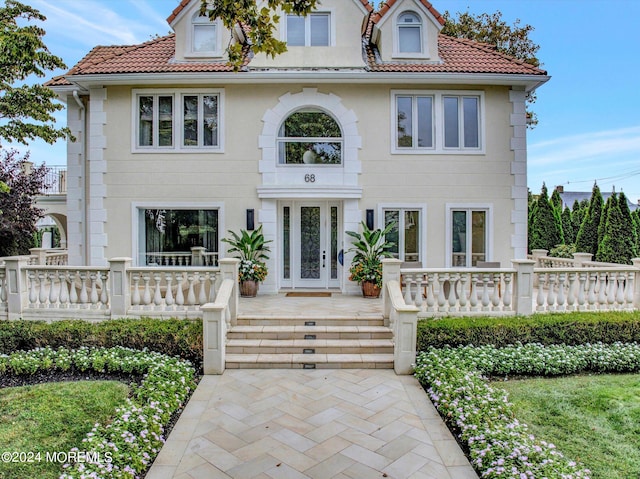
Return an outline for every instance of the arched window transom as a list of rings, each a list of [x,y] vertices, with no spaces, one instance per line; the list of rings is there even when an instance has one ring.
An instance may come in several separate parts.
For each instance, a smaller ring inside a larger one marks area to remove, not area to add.
[[[287,117],[280,127],[278,134],[278,163],[282,165],[342,165],[343,138],[340,127],[334,118],[322,110],[306,108],[296,111]]]

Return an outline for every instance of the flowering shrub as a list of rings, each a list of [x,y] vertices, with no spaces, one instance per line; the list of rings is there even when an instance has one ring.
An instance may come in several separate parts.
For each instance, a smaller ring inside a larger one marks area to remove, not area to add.
[[[29,374],[55,368],[66,370],[74,368],[80,371],[93,370],[99,372],[143,374],[143,379],[139,385],[133,387],[131,397],[126,400],[125,406],[116,410],[116,416],[110,424],[104,425],[96,424],[83,440],[82,451],[98,453],[101,458],[111,457],[111,461],[99,462],[83,462],[63,465],[66,470],[60,479],[85,478],[138,478],[151,464],[164,442],[164,429],[173,414],[181,408],[195,387],[195,371],[190,362],[158,353],[144,350],[139,351],[121,347],[106,349],[91,349],[83,347],[77,350],[62,348],[55,350],[47,347],[25,352],[17,352],[10,355],[0,355],[0,374]],[[78,451],[75,447],[71,452]]]
[[[575,462],[567,460],[552,444],[537,439],[528,432],[527,426],[517,420],[504,390],[489,386],[484,376],[531,375],[561,375],[587,371],[602,372],[640,372],[640,343],[596,344],[577,346],[545,346],[538,344],[517,345],[501,348],[491,346],[430,349],[419,354],[415,373],[420,382],[428,388],[428,393],[438,411],[457,432],[460,440],[468,445],[472,464],[483,478],[589,478],[590,471],[579,467]]]
[[[239,267],[239,280],[241,281],[252,280],[250,281],[262,282],[266,278],[267,274],[267,268],[265,264],[261,262],[252,260],[241,260]]]
[[[363,260],[360,262],[356,262],[352,263],[349,270],[350,274],[349,280],[359,283],[362,283],[366,281],[375,282],[378,287],[382,288],[382,264],[379,260],[367,261]]]

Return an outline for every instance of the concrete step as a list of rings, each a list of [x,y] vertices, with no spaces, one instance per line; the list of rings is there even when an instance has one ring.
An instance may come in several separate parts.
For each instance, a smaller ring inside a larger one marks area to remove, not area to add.
[[[320,340],[339,339],[388,339],[392,338],[392,333],[390,329],[384,326],[352,325],[344,325],[340,326],[328,325],[305,326],[301,325],[256,325],[252,324],[234,326],[228,333],[228,339],[279,339],[283,340],[290,339],[316,339]]]
[[[393,354],[394,345],[392,339],[228,339],[226,347],[226,353],[231,354],[329,354]]]
[[[237,319],[237,325],[288,326],[292,325],[299,326],[384,326],[384,319],[382,315],[378,314],[371,314],[349,315],[341,316],[337,315],[325,316],[316,316],[308,314],[285,317],[270,315],[239,315]]]
[[[230,369],[244,368],[255,369],[281,369],[290,368],[305,369],[345,369],[349,368],[366,369],[393,369],[394,354],[226,354],[226,367]]]

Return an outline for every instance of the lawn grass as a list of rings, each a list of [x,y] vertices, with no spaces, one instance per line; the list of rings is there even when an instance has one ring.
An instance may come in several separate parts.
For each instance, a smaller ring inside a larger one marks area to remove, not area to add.
[[[62,472],[62,463],[46,461],[46,453],[67,452],[76,447],[82,451],[82,440],[97,422],[108,422],[114,414],[117,407],[123,404],[129,392],[129,386],[117,381],[80,381],[72,382],[45,383],[37,385],[0,389],[0,441],[2,452],[41,452],[40,459],[30,463],[19,462],[15,463],[0,462],[0,478],[57,478]]]
[[[529,425],[531,432],[538,438],[554,443],[565,456],[581,463],[591,470],[595,479],[624,479],[640,477],[640,374],[608,375],[585,375],[555,378],[538,378],[522,380],[511,380],[493,384],[508,391],[510,400],[514,405],[516,416],[519,420]]]

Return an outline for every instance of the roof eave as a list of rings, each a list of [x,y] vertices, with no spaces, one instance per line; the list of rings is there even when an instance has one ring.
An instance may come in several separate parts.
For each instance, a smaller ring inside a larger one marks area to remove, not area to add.
[[[176,83],[183,84],[198,84],[215,81],[230,84],[240,84],[253,83],[257,81],[285,83],[293,83],[312,80],[317,83],[326,83],[348,81],[355,83],[381,83],[398,82],[410,84],[498,85],[523,87],[529,93],[548,81],[551,77],[547,75],[535,74],[455,73],[433,72],[372,72],[364,69],[358,70],[350,69],[348,70],[333,70],[324,72],[316,70],[301,70],[291,71],[273,70],[247,71],[235,73],[227,72],[193,72],[143,73],[101,74],[69,75],[65,78],[76,86],[70,87],[55,87],[56,91],[60,88],[76,89],[80,87],[86,89],[93,87],[107,85],[167,85]]]

